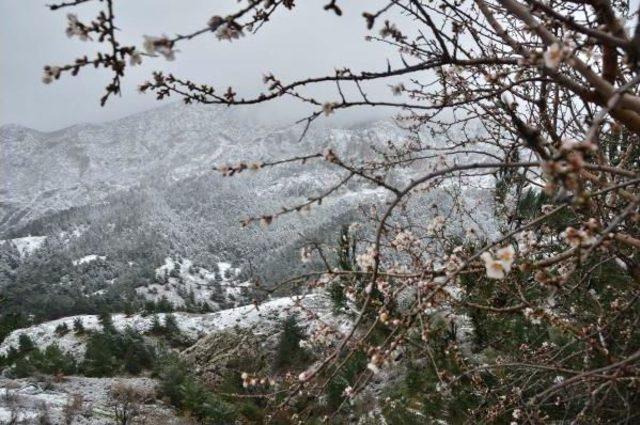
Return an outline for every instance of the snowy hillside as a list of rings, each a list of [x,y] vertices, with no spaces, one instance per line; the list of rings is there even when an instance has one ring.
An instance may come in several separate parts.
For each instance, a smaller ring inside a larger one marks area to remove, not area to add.
[[[194,266],[190,259],[181,259],[175,262],[172,258],[167,257],[164,264],[155,270],[156,279],[162,282],[136,288],[136,292],[144,299],[158,302],[164,299],[177,309],[184,308],[188,301],[197,304],[207,303],[211,307],[218,309],[228,305],[238,306],[248,301],[249,282],[242,282],[238,280],[240,268],[234,268],[228,263],[222,262],[217,264],[217,272],[212,272],[205,268]]]
[[[12,379],[0,378],[0,424],[41,424],[39,423],[78,425],[112,425],[115,420],[114,406],[109,393],[114,387],[123,386],[129,387],[142,394],[153,395],[156,382],[148,378],[101,378],[67,377],[63,382],[39,382],[33,379]],[[174,425],[187,424],[186,420],[179,419],[174,410],[158,402],[153,402],[142,406],[142,412],[158,424]]]
[[[237,327],[244,328],[251,328],[254,335],[269,331],[280,320],[294,313],[304,313],[310,310],[322,318],[327,319],[331,317],[330,301],[320,294],[314,294],[303,297],[287,297],[275,299],[256,306],[252,304],[208,314],[191,314],[178,312],[174,313],[180,331],[191,339],[196,340],[208,334]],[[97,314],[69,317],[43,323],[24,329],[20,329],[13,332],[0,344],[0,355],[6,354],[11,347],[18,347],[20,335],[28,335],[37,347],[44,348],[52,344],[58,344],[61,349],[81,358],[84,353],[84,337],[76,335],[73,331],[61,336],[56,334],[56,328],[65,323],[71,330],[75,320],[80,319],[86,330],[99,330],[100,326]],[[114,314],[112,318],[116,330],[124,330],[127,326],[140,332],[145,332],[151,329],[154,320],[153,316]],[[164,322],[165,314],[158,314],[160,321]]]

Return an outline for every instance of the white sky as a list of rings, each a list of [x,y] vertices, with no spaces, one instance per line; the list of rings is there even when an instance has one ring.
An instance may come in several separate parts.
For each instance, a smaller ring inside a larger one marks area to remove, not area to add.
[[[44,131],[49,131],[84,122],[98,122],[117,118],[136,112],[160,106],[152,94],[140,95],[135,88],[154,70],[160,69],[173,72],[178,75],[225,88],[231,83],[238,92],[247,96],[263,88],[262,75],[269,71],[284,79],[331,73],[335,67],[349,66],[354,70],[386,68],[387,55],[394,63],[398,54],[375,43],[368,43],[363,40],[366,30],[362,14],[364,2],[341,2],[345,14],[341,18],[322,10],[325,0],[299,0],[294,12],[279,14],[255,36],[247,36],[231,43],[218,41],[213,34],[179,46],[180,51],[175,62],[170,63],[161,58],[145,60],[143,66],[131,69],[125,79],[123,97],[111,99],[103,109],[99,105],[99,99],[110,77],[107,71],[88,69],[80,72],[78,77],[65,76],[50,85],[41,83],[42,66],[71,63],[76,57],[93,51],[92,44],[65,37],[66,13],[71,11],[87,22],[96,15],[100,3],[95,1],[72,10],[66,8],[51,13],[45,6],[55,0],[0,0],[0,124],[16,123]],[[224,13],[239,6],[235,0],[120,0],[115,2],[115,13],[123,41],[141,46],[144,34],[153,35],[183,33],[203,27],[211,15]],[[270,106],[268,113],[290,120],[304,116],[299,104],[287,103]],[[387,97],[389,90],[386,85],[372,88],[374,93]],[[336,99],[330,90],[315,93],[327,97],[326,101]],[[374,10],[378,1],[366,1],[367,10]]]

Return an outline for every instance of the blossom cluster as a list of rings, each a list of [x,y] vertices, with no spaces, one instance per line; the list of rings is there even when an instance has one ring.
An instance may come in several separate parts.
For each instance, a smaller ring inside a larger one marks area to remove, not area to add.
[[[376,262],[377,253],[374,247],[370,246],[365,252],[360,254],[356,256],[356,262],[359,267],[364,271],[370,271],[374,269]]]
[[[512,264],[515,258],[515,249],[510,245],[499,249],[495,253],[495,255],[489,252],[484,252],[481,254],[481,258],[484,262],[487,277],[491,279],[504,279],[506,275],[510,273]]]
[[[595,218],[591,218],[579,229],[570,226],[565,229],[561,236],[564,237],[567,242],[571,247],[588,246],[593,245],[596,241],[596,232],[601,228],[599,223]]]
[[[48,84],[50,84],[54,79],[58,79],[60,77],[61,73],[61,68],[56,66],[45,66],[44,69],[44,73],[42,79],[43,83]]]
[[[550,44],[542,55],[544,64],[546,67],[554,70],[558,68],[560,64],[570,52],[568,48],[558,43]]]
[[[436,233],[441,231],[444,227],[446,223],[446,219],[445,217],[441,215],[436,215],[427,225],[427,233],[432,235]]]
[[[147,54],[152,55],[161,54],[167,61],[173,61],[175,58],[175,51],[173,46],[173,42],[165,35],[160,36],[160,37],[144,35],[144,40],[143,47]]]
[[[407,250],[415,246],[418,242],[416,238],[413,233],[407,230],[399,232],[391,243],[393,246],[399,250]]]
[[[246,372],[242,372],[241,376],[243,388],[248,388],[260,386],[272,386],[276,385],[275,380],[268,378],[260,378],[255,375]]]
[[[369,361],[366,367],[374,374],[378,374],[381,372],[381,368],[389,365],[398,359],[402,353],[402,348],[403,340],[394,340],[385,348],[380,346],[372,347],[368,350]]]
[[[242,29],[239,25],[234,22],[225,22],[217,27],[216,33],[216,37],[221,40],[226,40],[230,41],[238,39],[244,35]]]
[[[81,41],[86,41],[91,39],[89,35],[89,28],[83,24],[79,21],[77,15],[69,13],[67,16],[67,22],[66,35],[70,38],[77,36]]]

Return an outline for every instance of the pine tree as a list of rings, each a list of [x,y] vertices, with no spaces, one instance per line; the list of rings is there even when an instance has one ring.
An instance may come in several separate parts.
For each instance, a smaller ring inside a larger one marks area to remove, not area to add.
[[[276,350],[274,365],[275,371],[282,371],[288,368],[300,367],[310,360],[310,356],[305,349],[300,346],[300,342],[304,337],[304,332],[298,323],[296,315],[291,315],[282,322],[282,329]]]
[[[355,270],[355,254],[356,244],[349,234],[349,226],[343,225],[340,233],[337,250],[338,258],[338,270],[349,271]],[[342,312],[346,306],[347,300],[344,293],[343,280],[342,278],[333,281],[328,288],[330,298],[332,300],[334,312]]]
[[[64,322],[62,323],[56,327],[55,332],[57,336],[63,336],[69,333],[69,327],[66,322]]]
[[[113,322],[112,318],[111,313],[107,312],[104,312],[99,315],[99,322],[102,326],[103,332],[116,332]]]
[[[79,317],[77,317],[74,321],[73,325],[75,334],[77,335],[81,335],[85,333],[85,329],[81,318]]]
[[[157,314],[153,314],[152,319],[152,324],[150,330],[151,333],[155,335],[162,333],[163,329],[162,325],[161,325],[159,317]]]
[[[180,330],[175,315],[171,314],[172,313],[167,313],[164,318],[164,328],[166,333],[170,335],[176,335],[180,334]]]
[[[97,333],[92,335],[87,342],[84,361],[81,367],[83,373],[87,376],[96,377],[111,376],[118,370],[120,363],[115,357],[112,352],[113,348],[112,339],[103,333]]]
[[[28,335],[23,333],[24,334],[20,334],[18,344],[19,344],[18,351],[22,354],[28,353],[32,351],[35,347],[35,346],[32,340]]]

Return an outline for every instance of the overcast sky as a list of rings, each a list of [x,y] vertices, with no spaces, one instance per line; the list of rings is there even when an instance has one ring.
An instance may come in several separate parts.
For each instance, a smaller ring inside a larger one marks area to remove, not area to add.
[[[112,98],[103,109],[99,105],[99,99],[110,76],[106,70],[84,70],[75,78],[64,76],[53,84],[45,85],[41,82],[43,64],[59,65],[73,62],[75,58],[95,51],[94,44],[66,38],[66,14],[70,11],[87,21],[95,17],[101,3],[94,1],[76,8],[51,12],[44,5],[55,0],[0,0],[0,124],[16,123],[44,131],[49,131],[84,122],[101,122],[159,106],[152,94],[143,95],[137,92],[137,86],[157,69],[225,89],[230,83],[241,96],[250,96],[263,88],[262,75],[270,71],[285,81],[308,76],[330,74],[335,67],[350,66],[353,71],[385,69],[387,57],[395,64],[399,60],[396,52],[377,43],[364,42],[367,33],[361,14],[365,6],[369,11],[376,10],[380,0],[359,0],[340,2],[345,14],[340,18],[321,9],[327,0],[299,0],[293,12],[279,14],[255,36],[248,36],[230,43],[218,41],[212,33],[180,45],[176,62],[167,62],[161,58],[145,59],[143,65],[129,70],[123,84],[123,96]],[[203,27],[210,17],[217,14],[224,15],[238,6],[237,0],[120,0],[115,2],[115,12],[123,43],[141,46],[144,34],[154,35],[184,33]],[[259,114],[291,121],[304,116],[305,112],[298,103],[282,102],[260,109]],[[388,115],[389,111],[370,110],[353,113],[340,112],[337,119],[367,119]],[[368,87],[374,98],[390,96],[388,85],[394,80]],[[314,92],[322,101],[337,100],[333,85]],[[638,7],[639,0],[631,0],[632,11]]]
[[[262,75],[269,71],[285,79],[330,73],[337,66],[349,65],[354,70],[385,68],[387,55],[393,60],[396,56],[394,52],[380,49],[380,45],[363,41],[366,30],[361,14],[363,2],[344,2],[344,16],[340,18],[322,10],[323,0],[298,1],[295,12],[279,14],[255,36],[249,36],[231,43],[218,41],[212,34],[179,46],[180,52],[175,62],[170,63],[161,58],[145,60],[142,66],[130,70],[124,81],[123,96],[111,99],[103,109],[99,105],[99,99],[110,77],[106,71],[84,70],[75,78],[65,76],[48,86],[41,82],[43,64],[59,65],[69,63],[79,56],[92,51],[92,44],[65,37],[66,13],[73,11],[82,20],[91,20],[96,14],[101,3],[83,5],[73,10],[67,9],[51,12],[44,6],[54,0],[0,0],[0,124],[16,123],[44,131],[49,131],[84,122],[101,122],[159,106],[153,95],[138,94],[136,88],[153,70],[163,69],[184,77],[225,87],[231,82],[240,94],[249,95],[263,88]],[[115,13],[123,41],[141,46],[144,34],[153,35],[183,33],[203,27],[210,16],[224,13],[237,6],[236,0],[122,0],[116,2]],[[289,104],[271,106],[269,112],[291,119],[301,116],[301,110]],[[389,93],[387,86],[372,88],[381,95]],[[367,1],[367,8],[374,9],[375,1]],[[334,99],[327,89],[327,100]]]

